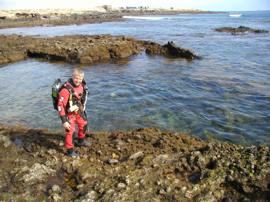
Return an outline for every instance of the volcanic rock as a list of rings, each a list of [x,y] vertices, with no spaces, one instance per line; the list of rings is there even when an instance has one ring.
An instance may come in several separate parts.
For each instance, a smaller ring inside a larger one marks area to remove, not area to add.
[[[191,51],[190,50],[177,47],[172,41],[164,45],[163,46],[157,43],[144,41],[143,43],[146,48],[146,53],[150,55],[162,55],[167,57],[178,58],[183,58],[191,60],[194,59],[198,59],[200,58]]]
[[[0,36],[0,65],[12,62],[15,62],[26,59],[27,57],[34,58],[39,58],[51,61],[61,61],[71,63],[90,64],[106,62],[113,60],[123,59],[138,53],[145,49],[147,54],[155,54],[162,55],[166,57],[170,57],[192,59],[199,58],[189,50],[176,47],[172,42],[162,46],[156,43],[144,41],[139,41],[133,38],[122,36],[100,35],[89,36],[85,35],[63,36],[48,38],[41,38],[22,36],[18,35],[4,36]]]
[[[227,32],[233,34],[231,35],[235,35],[245,33],[253,33],[257,34],[262,33],[266,33],[270,32],[268,30],[256,29],[251,28],[243,26],[239,26],[238,28],[228,27],[226,27],[216,28],[215,31],[220,32]]]
[[[45,201],[49,199],[57,201],[146,201],[154,199],[160,201],[268,201],[270,194],[269,188],[270,180],[270,161],[269,146],[256,146],[246,147],[212,139],[204,141],[187,134],[164,132],[154,128],[140,129],[129,132],[105,132],[93,133],[90,138],[93,145],[88,148],[75,148],[76,152],[87,158],[70,158],[65,155],[65,149],[58,144],[64,139],[64,134],[41,129],[31,129],[19,126],[6,126],[0,124],[0,128],[1,140],[9,140],[13,142],[6,147],[0,147],[0,201],[18,201],[22,198],[27,201]],[[18,144],[13,144],[19,138],[22,145],[27,144],[36,145],[34,150],[28,151],[22,150]],[[119,142],[120,140],[125,143],[121,145],[123,153],[119,151],[112,142]],[[162,139],[162,147],[157,147],[154,143]],[[108,160],[115,160],[111,157],[117,157],[120,161],[108,163]]]

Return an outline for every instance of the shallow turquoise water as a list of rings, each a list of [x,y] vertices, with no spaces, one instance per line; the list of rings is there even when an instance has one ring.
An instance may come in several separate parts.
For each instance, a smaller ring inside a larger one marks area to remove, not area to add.
[[[269,34],[256,35],[250,34],[235,36],[229,34],[213,32],[214,28],[222,26],[246,26],[270,30],[270,12],[246,12],[239,18],[230,18],[228,14],[163,16],[156,20],[130,20],[123,22],[117,22],[76,26],[7,29],[0,32],[5,34],[16,33],[36,35],[40,34],[49,36],[71,34],[101,34],[130,35],[137,38],[150,40],[162,43],[173,41],[179,46],[192,49],[204,59],[192,61],[167,59],[160,57],[149,57],[143,53],[120,62],[84,67],[90,91],[90,95],[87,110],[91,130],[128,130],[140,127],[156,127],[167,130],[189,132],[202,137],[213,135],[219,138],[235,142],[256,144],[261,143],[269,144],[270,123],[270,58],[270,39]],[[0,123],[18,123],[35,127],[43,127],[53,129],[60,129],[60,121],[52,107],[50,95],[50,87],[54,80],[59,77],[64,80],[68,78],[74,66],[60,63],[51,63],[35,60],[27,60],[22,62],[6,65],[0,68],[1,93],[0,98]]]

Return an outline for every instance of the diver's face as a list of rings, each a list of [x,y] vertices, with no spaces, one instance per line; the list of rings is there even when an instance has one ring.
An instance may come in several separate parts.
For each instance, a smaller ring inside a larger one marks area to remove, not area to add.
[[[84,77],[85,76],[76,74],[72,76],[73,83],[77,86],[79,86],[82,82]]]

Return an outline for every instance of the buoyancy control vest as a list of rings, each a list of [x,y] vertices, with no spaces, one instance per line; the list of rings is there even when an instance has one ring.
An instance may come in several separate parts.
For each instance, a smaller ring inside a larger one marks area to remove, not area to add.
[[[70,101],[74,104],[82,105],[84,107],[83,110],[83,111],[85,110],[86,102],[87,102],[88,90],[85,80],[82,81],[83,90],[83,94],[80,100],[78,100],[76,96],[74,94],[74,90],[72,86],[68,85],[69,82],[70,84],[72,80],[71,79],[63,84],[62,85],[61,79],[58,78],[53,84],[52,87],[52,95],[51,93],[53,105],[55,110],[58,110],[59,92],[64,88],[68,90],[70,95],[69,94],[69,99],[68,106],[70,102]]]

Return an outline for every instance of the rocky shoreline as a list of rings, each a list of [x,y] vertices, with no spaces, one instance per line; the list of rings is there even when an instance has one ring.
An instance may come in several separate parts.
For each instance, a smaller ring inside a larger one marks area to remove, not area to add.
[[[163,46],[154,42],[137,40],[133,38],[124,36],[98,35],[91,36],[85,35],[63,36],[49,38],[27,37],[29,36],[12,35],[8,36],[0,35],[0,65],[21,61],[29,57],[32,58],[40,58],[51,61],[60,61],[79,64],[91,64],[126,58],[144,51],[148,54],[153,55],[161,55],[166,57],[183,58],[190,60],[200,58],[190,50],[177,47],[173,42],[169,42]]]
[[[20,126],[12,126],[0,125],[0,157],[0,201],[15,201],[23,199],[27,201],[158,201],[268,201],[270,197],[270,158],[269,147],[259,146],[246,147],[216,140],[210,140],[204,141],[186,134],[165,132],[153,128],[145,129],[139,129],[129,132],[99,132],[93,133],[87,138],[93,145],[88,148],[75,148],[81,157],[73,158],[64,155],[64,134],[40,129],[31,129]]]
[[[44,26],[52,26],[78,24],[98,23],[114,21],[119,21],[126,19],[121,18],[126,15],[130,15],[134,16],[141,15],[167,15],[184,14],[188,13],[192,14],[211,13],[218,13],[216,12],[205,11],[195,10],[169,10],[161,9],[135,10],[131,9],[111,10],[105,7],[101,11],[81,10],[76,11],[71,9],[65,10],[45,10],[41,11],[33,10],[0,10],[0,29],[8,28],[21,27]]]
[[[21,27],[47,26],[56,26],[67,25],[78,24],[76,25],[83,24],[87,24],[98,23],[115,21],[119,21],[124,20],[121,14],[115,13],[108,13],[80,14],[71,14],[70,16],[62,15],[49,15],[43,16],[43,17],[35,13],[31,13],[33,14],[24,15],[28,17],[19,17],[14,19],[10,19],[3,17],[1,17],[5,19],[0,20],[0,29],[10,28]]]

